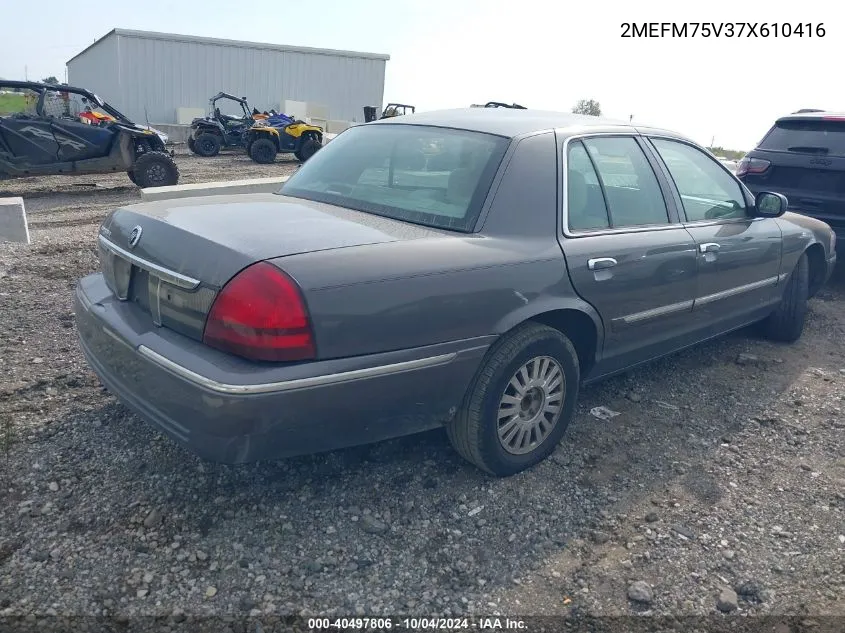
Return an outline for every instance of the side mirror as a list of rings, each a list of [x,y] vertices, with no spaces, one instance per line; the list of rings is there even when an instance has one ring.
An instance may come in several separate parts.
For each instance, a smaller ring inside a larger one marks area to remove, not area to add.
[[[769,217],[774,218],[780,216],[787,211],[788,203],[787,199],[783,194],[772,192],[759,192],[755,198],[755,212],[758,217]]]

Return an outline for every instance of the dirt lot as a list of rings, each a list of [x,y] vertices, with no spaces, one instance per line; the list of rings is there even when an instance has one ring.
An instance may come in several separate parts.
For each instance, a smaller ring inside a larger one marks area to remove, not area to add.
[[[841,272],[813,302],[804,339],[792,346],[774,345],[743,331],[584,390],[577,416],[553,458],[518,477],[492,480],[458,459],[441,431],[336,453],[243,467],[202,463],[126,411],[100,386],[83,361],[75,340],[71,296],[75,280],[97,268],[94,246],[98,221],[114,206],[137,201],[137,194],[123,174],[82,180],[50,178],[0,182],[1,195],[24,195],[34,244],[0,246],[0,414],[3,454],[0,472],[0,615],[254,614],[474,614],[713,615],[721,612],[845,617],[845,346],[845,276]],[[240,156],[200,159],[179,155],[183,182],[279,174],[296,163],[259,166]],[[601,404],[622,414],[606,421],[590,416],[590,409]]]

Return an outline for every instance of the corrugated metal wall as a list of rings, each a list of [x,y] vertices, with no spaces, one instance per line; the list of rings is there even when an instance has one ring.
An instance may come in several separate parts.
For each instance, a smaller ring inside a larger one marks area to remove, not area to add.
[[[68,64],[69,82],[98,92],[131,119],[143,122],[147,115],[152,123],[175,123],[177,107],[206,108],[210,97],[220,91],[247,97],[252,105],[260,109],[279,108],[284,99],[313,102],[328,106],[330,119],[362,121],[364,105],[375,105],[380,108],[383,100],[385,60],[287,51],[113,34]],[[119,67],[117,82],[109,69]],[[118,42],[119,54],[110,40]]]
[[[118,66],[116,62],[117,58],[118,44],[117,37],[113,35],[104,39],[68,64],[68,84],[92,91],[132,119],[131,114],[123,110],[123,101],[120,87]]]

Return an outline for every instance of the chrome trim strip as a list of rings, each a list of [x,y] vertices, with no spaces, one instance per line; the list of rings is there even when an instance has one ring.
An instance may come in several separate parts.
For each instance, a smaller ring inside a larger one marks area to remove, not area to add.
[[[157,353],[144,345],[140,345],[137,349],[141,355],[172,373],[201,387],[222,394],[248,395],[284,392],[325,386],[358,380],[387,376],[446,364],[454,360],[458,354],[454,352],[420,359],[325,375],[284,381],[241,385],[222,383],[196,373]]]
[[[116,245],[101,235],[99,235],[99,241],[103,247],[115,254],[129,261],[134,265],[139,267],[167,282],[179,287],[191,290],[199,286],[201,281],[168,269],[137,256]]]
[[[698,298],[695,301],[695,306],[709,303],[762,288],[770,285],[775,286],[778,282],[780,276],[775,276],[766,279],[739,286]]]
[[[668,315],[674,313],[692,309],[694,304],[694,300],[686,300],[686,301],[675,303],[624,316],[618,319],[626,324],[634,323],[655,317]]]
[[[784,281],[788,278],[790,273],[781,273],[778,277],[778,283],[780,283]]]

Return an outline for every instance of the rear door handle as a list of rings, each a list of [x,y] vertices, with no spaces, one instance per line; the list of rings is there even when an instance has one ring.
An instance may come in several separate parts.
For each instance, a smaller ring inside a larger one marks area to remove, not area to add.
[[[617,260],[613,258],[607,257],[603,257],[601,258],[594,258],[588,260],[588,268],[591,270],[598,270],[610,268],[617,265]]]
[[[700,253],[718,252],[721,246],[717,243],[703,243],[699,245]]]

